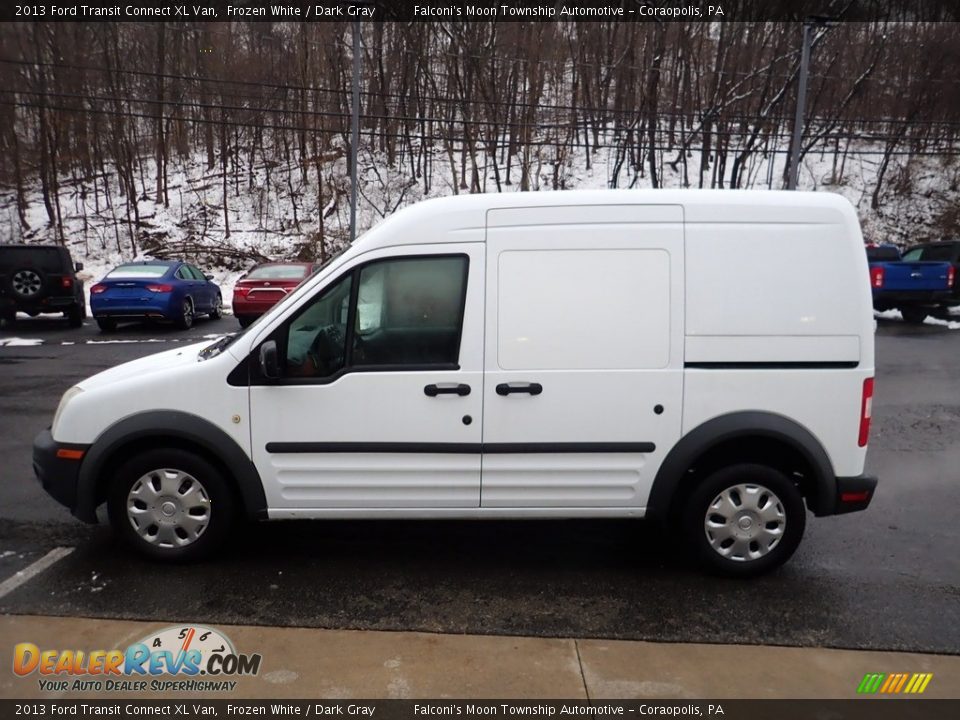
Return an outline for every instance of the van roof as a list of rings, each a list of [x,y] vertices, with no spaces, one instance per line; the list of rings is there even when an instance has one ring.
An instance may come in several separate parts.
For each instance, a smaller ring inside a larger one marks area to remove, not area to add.
[[[824,192],[750,190],[720,190],[644,189],[640,190],[580,190],[470,194],[425,200],[398,211],[360,237],[353,245],[354,252],[398,245],[482,241],[488,211],[511,208],[623,205],[662,205],[683,206],[685,223],[719,223],[820,224],[856,221],[855,211],[850,203],[840,195]]]

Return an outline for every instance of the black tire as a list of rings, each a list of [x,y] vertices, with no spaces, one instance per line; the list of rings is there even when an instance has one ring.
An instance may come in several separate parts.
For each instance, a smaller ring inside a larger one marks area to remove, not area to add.
[[[252,316],[244,315],[237,315],[236,317],[238,321],[241,328],[246,328],[252,324],[256,320]]]
[[[904,321],[911,324],[919,324],[923,323],[928,314],[928,310],[924,308],[909,307],[905,308],[899,308]]]
[[[192,327],[195,319],[194,312],[194,307],[192,302],[189,298],[185,298],[182,302],[180,315],[175,319],[175,324],[178,328],[186,330]]]
[[[117,321],[111,318],[96,318],[96,322],[100,330],[105,333],[115,331],[117,327]]]
[[[783,564],[793,555],[801,540],[805,529],[806,511],[803,499],[796,485],[779,470],[760,464],[739,464],[719,469],[703,480],[688,497],[683,514],[683,531],[694,557],[708,572],[729,577],[753,577],[770,571]],[[764,512],[777,514],[777,518],[767,522],[748,508],[755,500]],[[721,501],[712,515],[713,543],[721,548],[729,539],[730,545],[722,550],[715,548],[708,533],[708,513],[717,501]],[[740,498],[742,510],[734,503],[725,506],[721,497],[726,491],[731,498]],[[751,499],[744,498],[735,490],[742,485],[752,489]],[[769,529],[780,522],[779,539],[769,539],[776,528]],[[739,537],[722,539],[725,528]],[[737,558],[737,543],[742,543],[743,551]],[[749,519],[746,528],[738,522]],[[768,504],[763,504],[765,490]],[[730,518],[724,517],[725,507]],[[737,525],[732,524],[738,518]]]
[[[78,305],[75,305],[63,313],[68,321],[69,327],[74,328],[78,328],[82,327],[85,313],[83,307]]]
[[[205,459],[191,452],[170,448],[159,448],[138,454],[120,467],[109,486],[107,504],[110,521],[116,533],[126,544],[145,556],[158,560],[172,562],[198,559],[208,556],[222,545],[234,524],[238,508],[234,492],[220,472]],[[165,492],[160,484],[163,479],[178,483],[177,476],[171,472],[161,475],[161,471],[182,472],[185,476],[176,492]],[[163,508],[169,504],[175,505],[169,521],[162,530],[151,516],[158,514],[165,517]],[[186,516],[197,517],[200,510],[206,510],[205,521],[179,524],[178,519]],[[131,493],[139,484],[141,497],[148,499],[157,493],[153,506],[137,498],[131,499]],[[128,503],[143,515],[134,515],[143,533],[137,529],[127,511]],[[187,502],[181,502],[184,487],[198,505],[187,508]],[[143,492],[147,481],[154,488],[160,486],[162,490]],[[185,527],[191,528],[194,539],[190,540]],[[191,490],[195,481],[201,487]]]
[[[212,309],[208,314],[208,317],[211,319],[216,320],[221,318],[223,314],[222,303],[222,297],[219,293]]]
[[[8,276],[8,284],[10,291],[16,298],[33,302],[40,300],[45,295],[46,279],[43,273],[39,269],[27,266],[14,269]]]

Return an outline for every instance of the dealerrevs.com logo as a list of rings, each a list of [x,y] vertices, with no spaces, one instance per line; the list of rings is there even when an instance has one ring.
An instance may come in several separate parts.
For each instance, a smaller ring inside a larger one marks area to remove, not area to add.
[[[204,626],[170,626],[122,649],[106,650],[42,649],[32,642],[21,642],[14,647],[13,672],[20,677],[38,676],[39,688],[44,691],[163,691],[233,691],[238,683],[232,677],[258,674],[262,655],[237,653],[230,639],[220,631]]]

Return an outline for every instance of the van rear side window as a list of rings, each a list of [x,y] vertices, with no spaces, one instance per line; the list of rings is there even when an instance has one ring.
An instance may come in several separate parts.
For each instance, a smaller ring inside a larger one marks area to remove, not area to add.
[[[356,330],[353,335],[352,364],[357,365],[452,365],[457,364],[466,284],[467,257],[401,259],[370,264],[360,271]]]
[[[563,369],[655,369],[669,365],[670,341],[670,259],[667,251],[652,249],[617,249],[613,250],[555,250],[505,251],[499,257],[498,312],[498,365],[506,370]]]

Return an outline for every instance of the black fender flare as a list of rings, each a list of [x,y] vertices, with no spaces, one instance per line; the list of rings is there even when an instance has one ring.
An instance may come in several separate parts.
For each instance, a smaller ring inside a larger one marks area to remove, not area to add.
[[[196,445],[213,455],[224,465],[239,491],[246,513],[253,518],[266,518],[266,500],[262,482],[254,463],[235,440],[208,420],[186,412],[169,410],[155,410],[136,414],[120,420],[101,433],[87,451],[82,462],[77,483],[77,498],[74,515],[87,522],[96,522],[99,483],[106,464],[115,451],[129,442],[157,437],[177,438]]]
[[[810,507],[816,515],[827,515],[835,512],[836,498],[836,477],[830,460],[822,445],[807,428],[784,416],[766,411],[743,411],[723,415],[704,422],[682,437],[667,454],[654,479],[646,510],[646,516],[661,519],[666,517],[685,473],[702,454],[724,442],[741,437],[762,437],[777,440],[790,446],[800,454],[814,471],[813,482],[817,490],[815,501]]]

